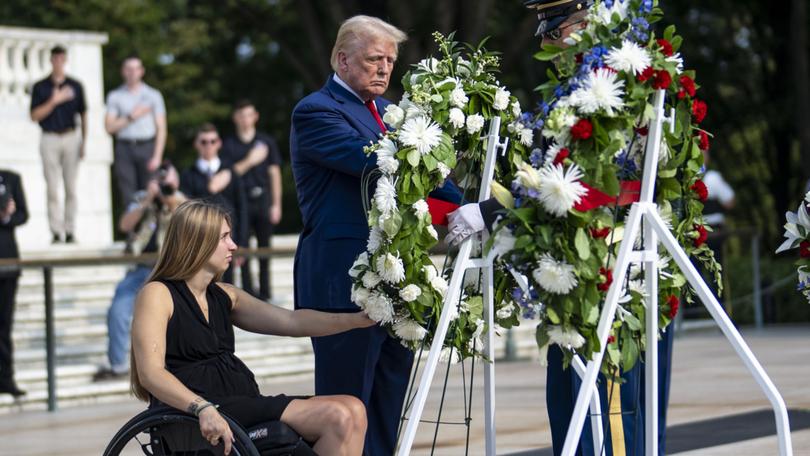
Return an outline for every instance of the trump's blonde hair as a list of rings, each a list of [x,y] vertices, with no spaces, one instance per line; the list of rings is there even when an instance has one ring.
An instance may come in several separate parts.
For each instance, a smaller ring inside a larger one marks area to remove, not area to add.
[[[354,52],[361,43],[376,40],[386,40],[394,43],[398,46],[407,39],[407,34],[396,27],[378,18],[364,15],[358,15],[347,19],[341,24],[332,50],[330,63],[333,70],[338,72],[338,56],[340,52],[348,54]]]

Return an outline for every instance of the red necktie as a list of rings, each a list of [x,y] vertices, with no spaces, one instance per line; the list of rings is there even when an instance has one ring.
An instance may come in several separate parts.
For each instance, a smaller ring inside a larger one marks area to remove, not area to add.
[[[365,105],[369,111],[370,111],[381,130],[382,133],[386,133],[387,130],[384,123],[381,118],[377,110],[374,100],[370,100],[365,103]]]

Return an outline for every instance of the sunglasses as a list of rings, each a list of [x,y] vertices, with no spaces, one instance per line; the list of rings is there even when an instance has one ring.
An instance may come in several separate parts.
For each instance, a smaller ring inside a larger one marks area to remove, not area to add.
[[[202,139],[198,140],[198,143],[203,146],[213,145],[218,144],[220,140],[218,138],[216,139]]]

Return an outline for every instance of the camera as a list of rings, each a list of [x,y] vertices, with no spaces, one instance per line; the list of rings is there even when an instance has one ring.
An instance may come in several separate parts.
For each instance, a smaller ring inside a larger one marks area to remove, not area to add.
[[[172,167],[172,163],[168,160],[164,160],[157,172],[158,176],[158,181],[161,195],[165,197],[172,196],[176,190],[171,183],[166,182],[166,179]]]

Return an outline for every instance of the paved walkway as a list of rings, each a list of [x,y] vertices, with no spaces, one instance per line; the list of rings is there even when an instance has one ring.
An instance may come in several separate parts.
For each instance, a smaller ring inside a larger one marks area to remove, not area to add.
[[[768,409],[767,401],[719,332],[686,335],[676,339],[673,380],[669,417],[670,425],[687,432],[678,432],[679,441],[670,443],[681,448],[695,447],[700,442],[713,442],[719,431],[711,425],[684,426],[692,422],[727,423],[724,417],[749,413],[742,418],[750,429],[736,421],[737,439],[762,435],[768,414],[751,413]],[[0,417],[0,455],[81,455],[100,454],[113,433],[129,418],[144,407],[134,401],[69,408],[52,414],[45,412],[24,412]],[[534,360],[497,364],[497,392],[498,454],[516,453],[536,455],[549,455],[550,438],[548,423],[544,408],[544,371]],[[789,408],[805,416],[810,408],[810,326],[772,328],[764,332],[746,331],[744,335],[786,400]],[[760,456],[777,454],[775,436],[770,435],[721,445],[678,452],[679,456]],[[482,366],[478,363],[476,370],[472,428],[470,434],[470,454],[483,454],[482,385]],[[452,366],[443,419],[454,422],[463,419],[463,409],[460,367]],[[467,431],[461,426],[443,426],[438,433],[437,455],[463,455]],[[307,394],[312,392],[312,378],[304,377],[263,386],[263,391]],[[794,455],[810,455],[810,420],[796,420],[797,429],[793,434]],[[434,428],[424,423],[420,428],[413,454],[429,454]],[[435,417],[440,397],[439,387],[435,387],[425,417]]]

